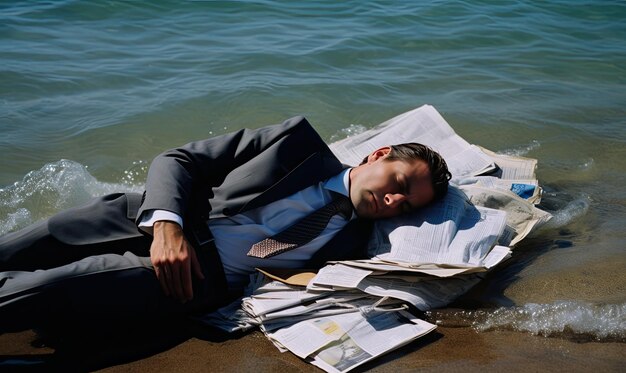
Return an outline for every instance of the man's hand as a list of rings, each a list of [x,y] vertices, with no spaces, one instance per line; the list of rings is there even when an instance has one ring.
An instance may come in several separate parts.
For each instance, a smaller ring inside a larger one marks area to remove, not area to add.
[[[195,277],[200,279],[204,279],[195,251],[188,242],[185,237],[181,226],[176,223],[168,221],[157,221],[153,227],[153,240],[150,251],[150,257],[158,279],[164,292],[167,296],[171,296],[183,303],[187,302],[193,298],[192,276],[192,270]]]

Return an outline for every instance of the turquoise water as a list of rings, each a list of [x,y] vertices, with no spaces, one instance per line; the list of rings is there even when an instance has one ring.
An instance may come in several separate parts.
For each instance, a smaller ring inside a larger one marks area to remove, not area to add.
[[[626,261],[625,252],[626,193],[626,5],[620,1],[372,1],[316,2],[68,1],[11,1],[0,5],[0,233],[14,230],[97,195],[120,190],[141,190],[149,162],[159,151],[192,140],[241,128],[275,123],[303,113],[329,142],[424,104],[433,104],[464,139],[495,151],[538,158],[538,175],[547,192],[542,206],[556,214],[552,225],[519,246],[511,263],[493,274],[469,296],[483,308],[540,305],[545,310],[569,303],[559,322],[567,321],[581,307],[589,311],[604,305],[618,309],[597,325],[613,325],[613,333],[594,333],[599,338],[626,339]],[[514,325],[516,320],[503,319],[490,324]],[[559,323],[545,317],[547,331]]]

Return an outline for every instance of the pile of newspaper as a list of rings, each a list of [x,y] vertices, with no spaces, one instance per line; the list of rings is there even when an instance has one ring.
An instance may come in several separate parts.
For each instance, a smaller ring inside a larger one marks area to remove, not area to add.
[[[367,154],[385,145],[415,141],[430,146],[445,158],[453,175],[452,184],[445,198],[423,209],[399,217],[377,221],[368,246],[368,260],[353,260],[329,263],[316,273],[269,271],[261,271],[252,276],[250,285],[242,301],[208,315],[202,320],[225,330],[245,330],[258,326],[281,351],[288,351],[329,372],[344,372],[433,331],[436,327],[407,313],[407,303],[422,311],[445,306],[467,291],[483,278],[483,274],[511,256],[511,247],[519,242],[533,230],[550,219],[551,215],[535,207],[541,200],[541,191],[535,175],[536,160],[497,154],[485,149],[468,143],[457,134],[433,107],[427,105],[398,116],[372,129],[329,145],[343,163],[355,165]]]

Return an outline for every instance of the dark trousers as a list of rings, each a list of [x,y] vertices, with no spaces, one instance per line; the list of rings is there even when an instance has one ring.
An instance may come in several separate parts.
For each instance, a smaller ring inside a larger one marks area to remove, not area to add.
[[[97,327],[108,327],[118,324],[149,321],[166,317],[184,315],[189,313],[207,311],[225,303],[223,296],[225,285],[224,274],[215,248],[210,242],[201,246],[192,241],[202,265],[205,281],[194,281],[194,301],[183,304],[165,296],[161,289],[150,261],[149,254],[151,238],[140,234],[104,234],[103,237],[116,236],[114,240],[90,240],[86,243],[70,244],[60,241],[50,233],[49,220],[44,220],[18,231],[0,237],[0,333],[54,325],[58,327],[65,325]],[[67,224],[78,224],[70,228],[81,235],[81,223],[87,233],[98,225],[98,219],[113,221],[120,227],[119,231],[131,231],[136,228],[133,220],[128,217],[129,199],[123,194],[101,197],[90,201],[87,205],[66,211]],[[106,211],[98,208],[106,203]],[[72,216],[80,216],[79,220],[72,220]]]

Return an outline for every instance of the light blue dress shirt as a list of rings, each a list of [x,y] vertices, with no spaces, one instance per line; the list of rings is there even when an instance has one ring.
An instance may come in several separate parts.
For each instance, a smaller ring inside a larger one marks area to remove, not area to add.
[[[310,213],[324,206],[332,200],[332,191],[349,197],[349,168],[336,175],[302,190],[288,197],[249,211],[229,217],[209,220],[208,225],[214,237],[229,285],[234,288],[244,286],[249,280],[249,276],[257,268],[300,268],[323,246],[349,222],[340,215],[333,216],[324,231],[310,242],[296,249],[265,259],[246,256],[252,245],[287,228]],[[168,220],[183,224],[182,219],[177,215],[167,211],[153,210],[143,215],[139,226],[148,231],[157,220]],[[355,218],[354,212],[350,220]]]

